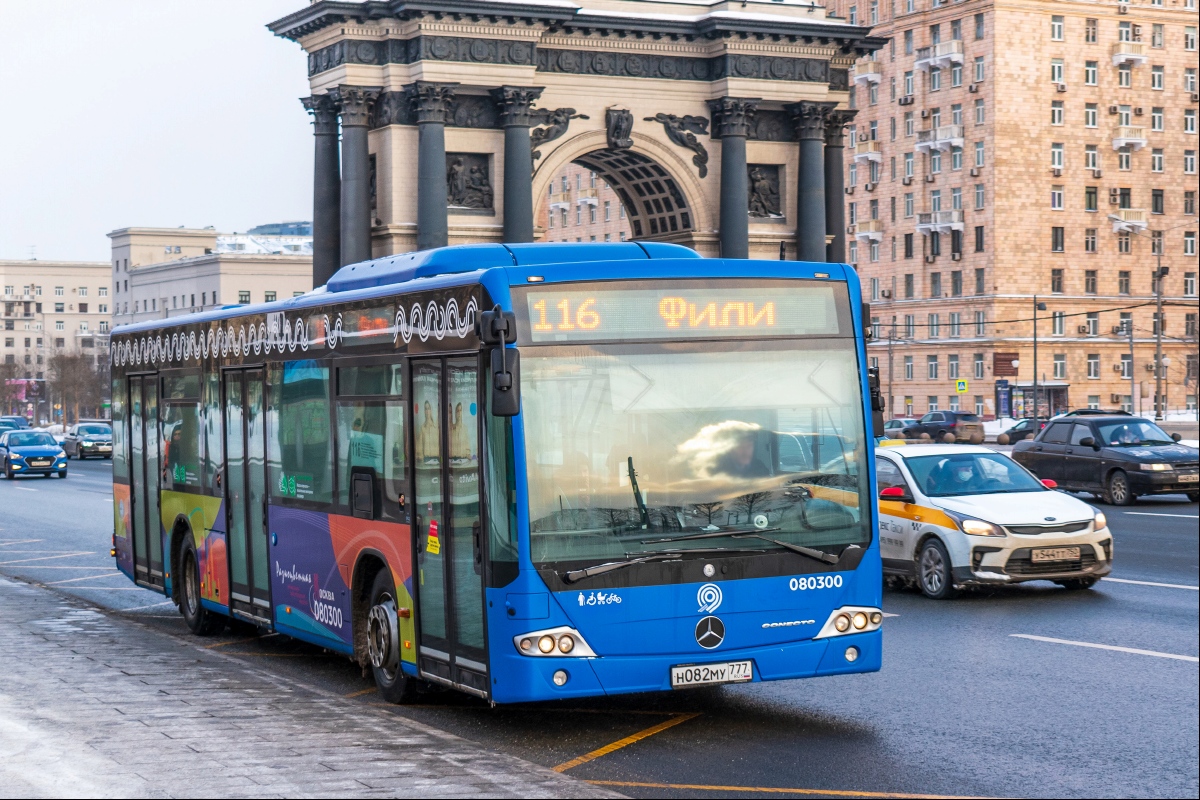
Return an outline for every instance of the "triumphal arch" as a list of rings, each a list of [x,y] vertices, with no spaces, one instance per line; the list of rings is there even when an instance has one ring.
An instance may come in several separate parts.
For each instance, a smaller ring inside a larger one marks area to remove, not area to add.
[[[343,264],[399,252],[469,242],[541,240],[546,234],[545,207],[553,178],[569,162],[587,166],[613,188],[625,209],[633,238],[681,243],[709,256],[843,260],[842,151],[854,61],[882,46],[866,29],[828,15],[822,5],[794,0],[582,0],[579,4],[565,0],[320,0],[268,26],[306,51],[311,95],[301,100],[312,114],[315,135],[314,258],[318,280]]]

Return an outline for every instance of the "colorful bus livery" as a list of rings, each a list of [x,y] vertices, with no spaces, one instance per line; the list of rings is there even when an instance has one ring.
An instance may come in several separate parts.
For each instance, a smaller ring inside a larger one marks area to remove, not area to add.
[[[500,703],[878,670],[881,662],[881,580],[873,486],[871,385],[864,367],[863,316],[854,272],[847,265],[711,260],[670,244],[605,245],[482,245],[438,249],[346,266],[323,289],[292,299],[122,327],[113,334],[114,557],[131,580],[173,598],[193,632],[211,635],[231,617],[329,648],[371,668],[383,697],[402,703],[424,682],[449,686]]]

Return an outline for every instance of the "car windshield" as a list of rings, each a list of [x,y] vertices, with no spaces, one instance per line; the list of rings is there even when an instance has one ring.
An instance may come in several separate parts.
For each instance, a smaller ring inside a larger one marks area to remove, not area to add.
[[[10,447],[56,446],[57,443],[51,435],[44,432],[21,432],[19,433],[11,433],[8,437],[8,443]]]
[[[1046,489],[1036,478],[1013,460],[999,453],[966,453],[960,454],[912,457],[905,460],[917,484],[923,493],[930,497],[947,497],[968,495],[1038,491]]]
[[[1164,431],[1156,425],[1148,421],[1142,420],[1132,420],[1128,421],[1102,422],[1096,423],[1101,442],[1108,446],[1120,447],[1127,446],[1163,445],[1174,444],[1174,440]]]
[[[606,345],[529,348],[523,352],[522,396],[527,459],[532,560],[538,564],[626,558],[670,548],[778,548],[760,539],[724,539],[721,531],[758,533],[794,546],[819,547],[866,543],[870,539],[863,414],[853,339],[816,339],[804,342]]]
[[[80,425],[78,429],[78,435],[103,436],[110,436],[112,432],[108,426],[96,424],[94,425]]]

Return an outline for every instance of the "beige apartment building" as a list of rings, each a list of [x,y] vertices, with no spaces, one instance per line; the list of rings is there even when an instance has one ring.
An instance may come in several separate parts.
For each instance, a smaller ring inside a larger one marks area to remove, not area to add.
[[[610,242],[625,241],[632,238],[626,212],[616,191],[595,172],[573,163],[567,163],[549,183],[548,190],[535,216],[535,225],[544,232],[543,242]]]
[[[108,365],[108,339],[111,322],[111,304],[108,265],[104,262],[81,262],[25,260],[0,260],[0,321],[0,363],[17,366],[15,377],[25,379],[44,379],[49,358],[59,353],[82,354],[91,357],[99,368]]]
[[[961,408],[988,416],[1033,414],[1034,303],[1045,303],[1038,315],[1037,369],[1041,413],[1086,406],[1154,411],[1156,341],[1155,270],[1162,254],[1164,407],[1169,411],[1195,407],[1197,371],[1197,112],[1197,17],[1195,0],[1107,3],[1066,0],[893,0],[835,0],[840,14],[890,40],[889,45],[854,67],[852,105],[858,110],[846,150],[849,256],[861,273],[878,333],[869,351],[892,398],[888,413],[919,415],[934,409]]]
[[[186,314],[228,305],[266,302],[302,294],[312,289],[312,235],[280,235],[273,233],[220,234],[213,229],[123,228],[107,234],[112,242],[111,270],[106,266],[106,278],[112,279],[113,323],[119,325]]]

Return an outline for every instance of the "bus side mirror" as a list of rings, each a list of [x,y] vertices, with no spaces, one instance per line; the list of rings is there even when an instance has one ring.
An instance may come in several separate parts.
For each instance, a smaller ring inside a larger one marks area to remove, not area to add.
[[[868,370],[868,385],[871,404],[873,434],[875,438],[885,437],[885,424],[883,413],[885,406],[884,398],[881,393],[879,374],[879,369],[871,366]]]
[[[498,304],[490,311],[481,312],[476,323],[476,334],[483,343],[488,345],[511,344],[516,342],[516,318],[514,312],[504,312]]]
[[[492,415],[502,417],[513,417],[520,413],[520,353],[518,349],[499,346],[491,350],[490,362],[492,376],[490,405]]]

